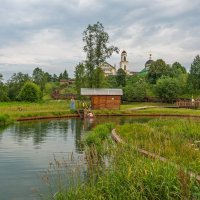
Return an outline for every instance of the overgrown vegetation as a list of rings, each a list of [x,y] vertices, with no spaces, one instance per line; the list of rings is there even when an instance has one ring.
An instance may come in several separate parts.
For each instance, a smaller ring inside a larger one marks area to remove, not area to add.
[[[4,127],[10,124],[12,121],[8,115],[4,114],[0,114],[0,127]]]
[[[194,141],[199,141],[200,137],[198,131],[199,127],[199,123],[186,120],[165,120],[159,119],[157,120],[151,120],[145,123],[127,124],[117,127],[117,131],[121,136],[125,142],[124,144],[115,144],[108,136],[112,126],[107,124],[99,126],[87,135],[85,139],[86,146],[86,153],[87,173],[85,177],[78,181],[72,181],[68,187],[64,187],[58,183],[57,191],[54,195],[55,200],[84,199],[97,199],[101,200],[128,199],[160,199],[164,200],[173,199],[200,199],[200,183],[193,177],[191,177],[187,171],[192,170],[199,173],[199,148]],[[138,148],[142,148],[166,157],[170,160],[167,162],[163,162],[158,159],[151,159],[142,155],[138,152]],[[77,177],[83,173],[76,170]]]

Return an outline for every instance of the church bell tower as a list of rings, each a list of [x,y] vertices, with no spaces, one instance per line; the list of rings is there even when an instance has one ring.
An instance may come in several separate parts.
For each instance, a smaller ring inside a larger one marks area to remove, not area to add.
[[[122,51],[121,56],[120,68],[122,68],[126,73],[128,70],[128,66],[127,55],[126,51]]]

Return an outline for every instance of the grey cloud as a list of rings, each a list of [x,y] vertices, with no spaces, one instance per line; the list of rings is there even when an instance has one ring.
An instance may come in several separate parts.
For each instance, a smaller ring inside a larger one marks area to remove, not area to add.
[[[54,31],[59,31],[60,34],[52,38],[59,46],[62,39],[64,45],[69,46],[73,49],[71,53],[71,58],[52,57],[52,53],[48,55],[48,50],[44,57],[37,57],[37,52],[33,55],[34,51],[28,56],[33,56],[36,62],[46,63],[44,67],[53,69],[51,66],[59,65],[63,69],[67,64],[73,76],[74,65],[83,59],[82,48],[83,44],[81,40],[83,30],[89,25],[99,21],[103,23],[105,30],[109,32],[111,41],[114,45],[127,49],[130,60],[131,67],[141,70],[150,50],[155,51],[155,58],[162,56],[170,62],[174,61],[176,57],[188,67],[194,56],[199,52],[200,40],[199,31],[200,33],[200,12],[198,11],[200,4],[200,0],[193,0],[192,2],[188,0],[132,0],[100,0],[42,0],[0,0],[1,5],[0,10],[0,55],[0,62],[3,57],[9,57],[9,51],[5,51],[8,47],[15,48],[17,52],[20,46],[23,46],[25,52],[29,47],[30,41],[41,33],[48,35],[44,30]],[[39,49],[45,49],[46,42],[40,41],[37,44]],[[119,55],[114,55],[110,62],[118,63]],[[20,67],[20,65],[15,65],[15,69],[26,71],[26,68]]]

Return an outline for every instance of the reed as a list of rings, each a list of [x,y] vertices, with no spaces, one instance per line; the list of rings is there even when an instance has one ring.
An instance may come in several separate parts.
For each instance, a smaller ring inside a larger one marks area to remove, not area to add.
[[[85,176],[81,176],[81,173],[76,171],[76,176],[80,177],[76,183],[61,189],[57,188],[57,192],[53,199],[60,200],[83,199],[98,200],[151,199],[160,199],[164,200],[173,199],[200,199],[200,184],[196,181],[195,177],[188,176],[186,169],[192,169],[198,172],[199,168],[198,151],[193,149],[193,145],[187,145],[195,143],[200,137],[198,131],[199,127],[198,122],[183,120],[160,120],[152,120],[145,123],[127,124],[117,127],[117,131],[126,143],[122,144],[116,144],[112,142],[109,136],[109,132],[113,126],[109,124],[101,125],[96,128],[86,136],[85,141],[86,147],[83,166],[85,166]],[[143,156],[136,150],[141,147],[157,153],[160,155],[164,155],[175,162],[180,164],[179,167],[171,162],[162,162],[158,159],[152,159]],[[186,161],[193,164],[187,165]]]

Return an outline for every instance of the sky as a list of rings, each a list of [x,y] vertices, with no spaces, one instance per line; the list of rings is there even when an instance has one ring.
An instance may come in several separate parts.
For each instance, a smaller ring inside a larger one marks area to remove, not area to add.
[[[126,50],[129,63],[128,68],[131,71],[139,71],[143,69],[145,63],[149,58],[149,53],[152,52],[152,59],[156,60],[161,58],[169,64],[178,61],[189,70],[192,62],[195,56],[200,53],[200,14],[199,10],[200,4],[199,0],[123,0],[0,0],[0,71],[6,81],[14,73],[20,72],[32,74],[34,68],[39,67],[48,72],[58,74],[62,72],[66,69],[70,77],[74,77],[74,70],[76,65],[84,60],[86,56],[83,50],[82,34],[89,24],[94,24],[98,21],[102,23],[106,31],[110,37],[110,44],[118,47],[121,51]],[[115,53],[108,60],[109,63],[118,67],[120,60],[120,54]]]

